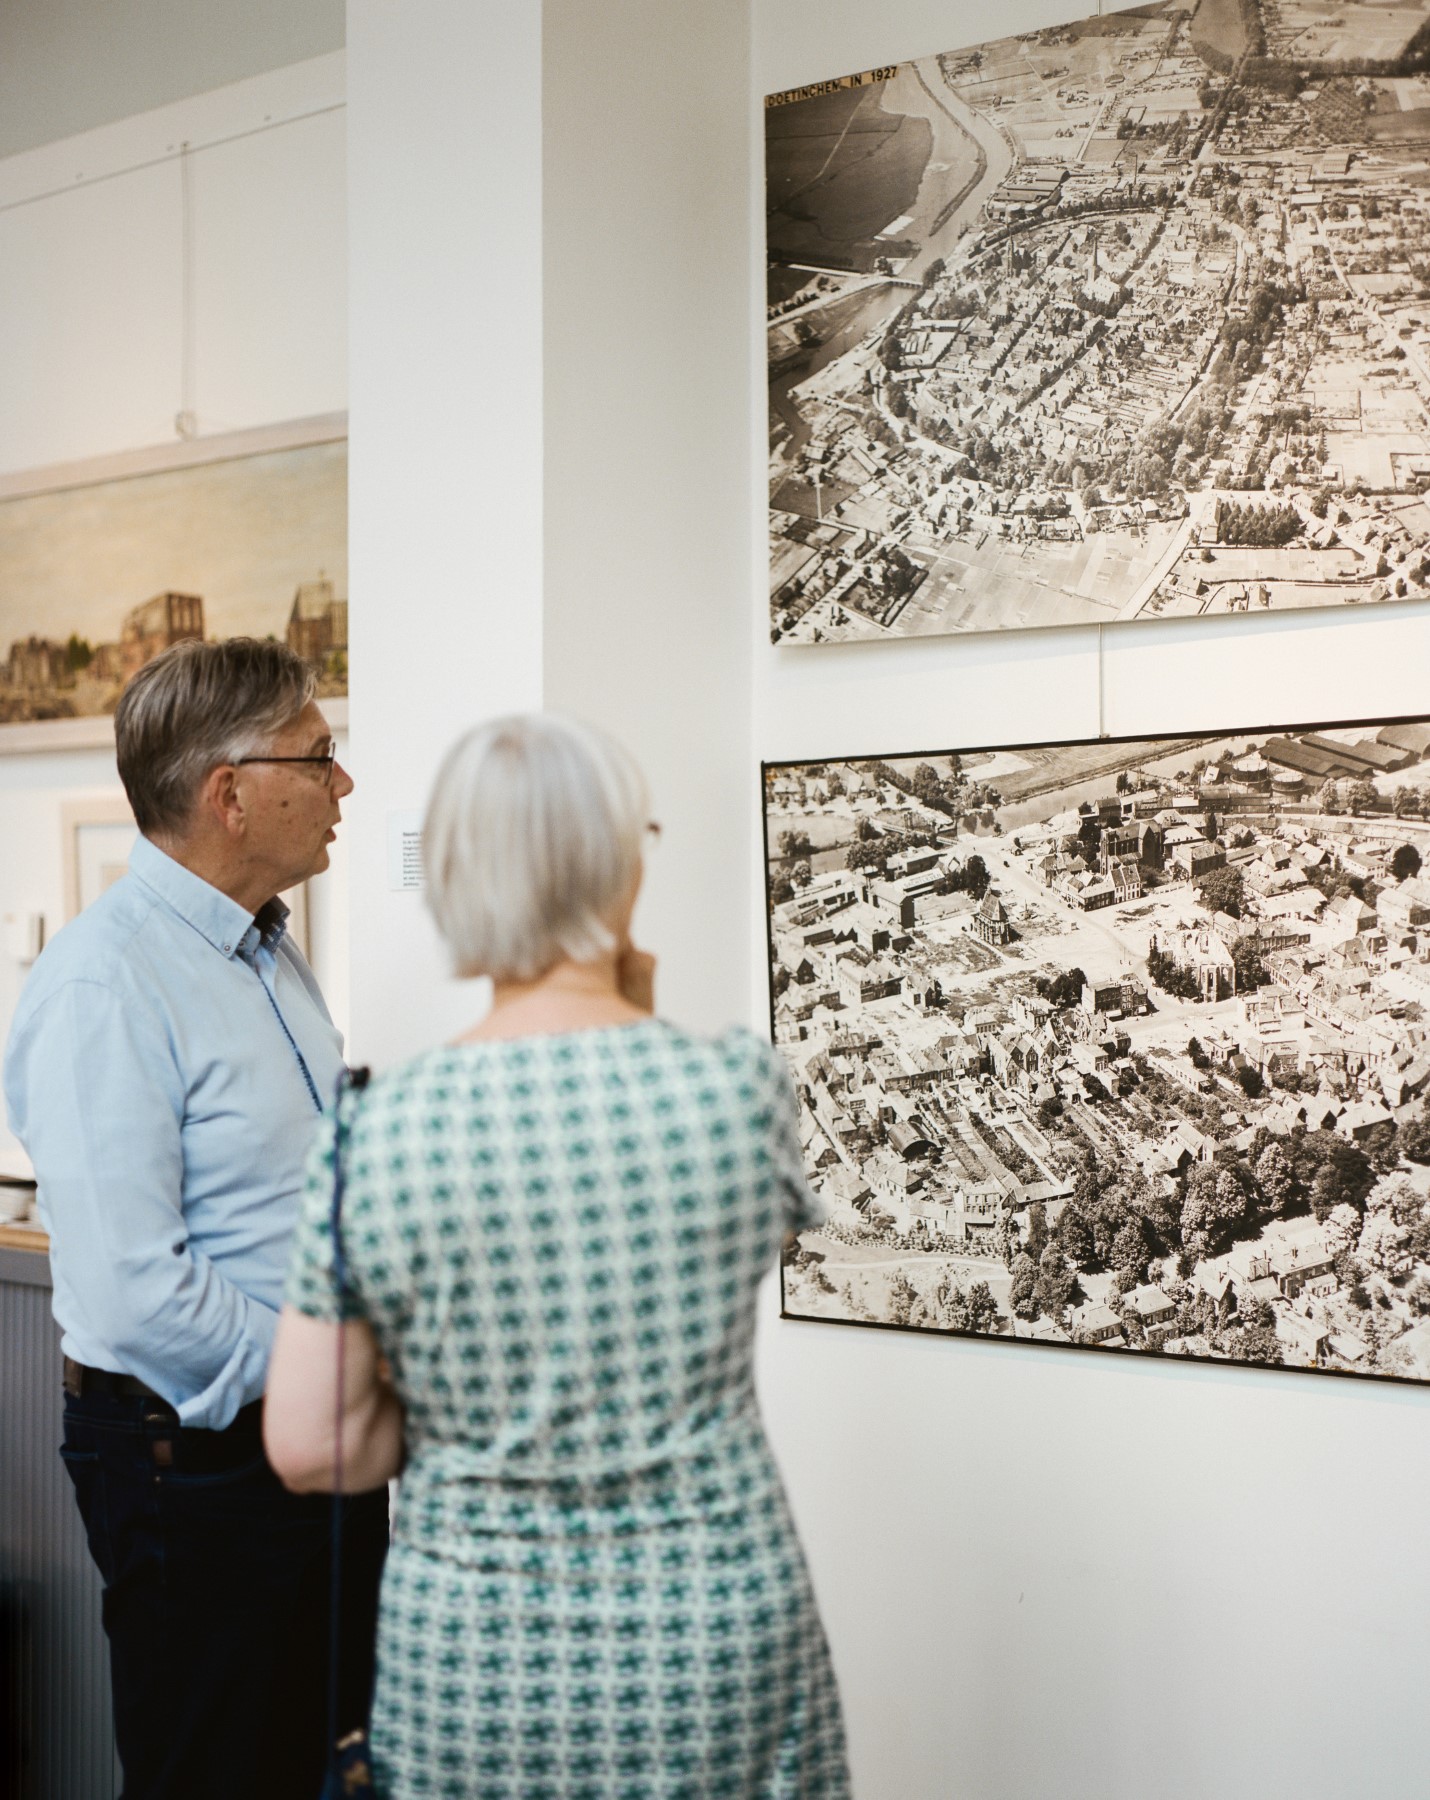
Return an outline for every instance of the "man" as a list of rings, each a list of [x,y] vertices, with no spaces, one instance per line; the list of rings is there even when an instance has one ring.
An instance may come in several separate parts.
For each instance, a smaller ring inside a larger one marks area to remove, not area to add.
[[[326,1756],[330,1501],[288,1494],[262,1456],[260,1405],[310,1138],[342,1072],[342,1046],[310,969],[285,934],[286,907],[275,896],[323,869],[351,780],[338,763],[309,669],[279,643],[238,640],[177,645],[140,670],[122,696],[115,719],[118,767],[141,832],[128,873],[47,947],[22,991],[4,1066],[10,1117],[36,1168],[65,1357],[65,1458],[104,1585],[117,1736],[128,1800],[316,1800]],[[386,1541],[385,1493],[348,1500],[343,1535],[343,1729],[363,1722],[370,1683],[377,1583]]]

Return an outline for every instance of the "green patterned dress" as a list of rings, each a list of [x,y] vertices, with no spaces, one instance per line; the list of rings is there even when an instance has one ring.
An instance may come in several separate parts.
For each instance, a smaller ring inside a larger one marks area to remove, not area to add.
[[[372,1753],[381,1793],[398,1800],[848,1800],[840,1700],[805,1564],[757,1411],[751,1367],[757,1289],[786,1230],[814,1222],[817,1206],[804,1181],[789,1077],[771,1048],[743,1030],[705,1039],[657,1022],[443,1048],[419,1057],[348,1102],[344,1229],[353,1313],[370,1320],[406,1405],[408,1447],[382,1595]],[[312,1317],[336,1318],[328,1224],[333,1132],[329,1121],[312,1163],[288,1297]]]

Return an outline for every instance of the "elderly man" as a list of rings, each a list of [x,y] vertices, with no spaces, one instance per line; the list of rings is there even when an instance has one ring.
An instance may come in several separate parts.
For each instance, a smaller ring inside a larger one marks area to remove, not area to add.
[[[141,833],[127,875],[53,940],[24,986],[8,1048],[4,1076],[10,1116],[36,1167],[65,1356],[65,1458],[101,1576],[125,1800],[316,1800],[325,1761],[330,1501],[287,1493],[262,1455],[260,1407],[309,1143],[342,1070],[342,1045],[310,969],[284,932],[287,910],[276,895],[326,868],[342,800],[351,790],[305,665],[278,643],[241,640],[177,645],[139,671],[115,713],[117,763]],[[361,1723],[367,1705],[378,1579],[387,1536],[384,1493],[348,1500],[343,1537],[343,1726]]]

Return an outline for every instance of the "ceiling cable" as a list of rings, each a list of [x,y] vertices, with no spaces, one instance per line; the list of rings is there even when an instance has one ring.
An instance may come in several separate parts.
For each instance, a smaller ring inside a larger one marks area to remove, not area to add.
[[[180,208],[181,212],[180,279],[181,295],[179,409],[174,421],[176,434],[182,439],[190,439],[197,434],[197,422],[193,406],[195,357],[194,254],[191,148],[186,140],[180,145],[179,158]]]

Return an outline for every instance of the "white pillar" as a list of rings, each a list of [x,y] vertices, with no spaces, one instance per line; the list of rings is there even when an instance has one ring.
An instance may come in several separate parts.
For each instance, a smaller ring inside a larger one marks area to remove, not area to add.
[[[449,1035],[477,1011],[478,995],[450,980],[419,895],[388,888],[387,843],[390,815],[423,808],[439,756],[462,729],[485,715],[539,706],[542,695],[542,195],[540,7],[468,0],[350,0],[348,11],[350,268],[352,763],[358,787],[349,805],[352,873],[352,1055],[382,1065]]]
[[[765,539],[750,504],[752,446],[764,441],[764,419],[751,420],[749,17],[744,3],[694,6],[668,0],[546,0],[544,167],[546,443],[545,450],[545,700],[616,732],[646,769],[663,841],[650,860],[636,932],[657,953],[660,1008],[682,1023],[713,1029],[748,1016],[752,826],[760,801],[749,719],[755,623],[751,616],[752,527]]]

